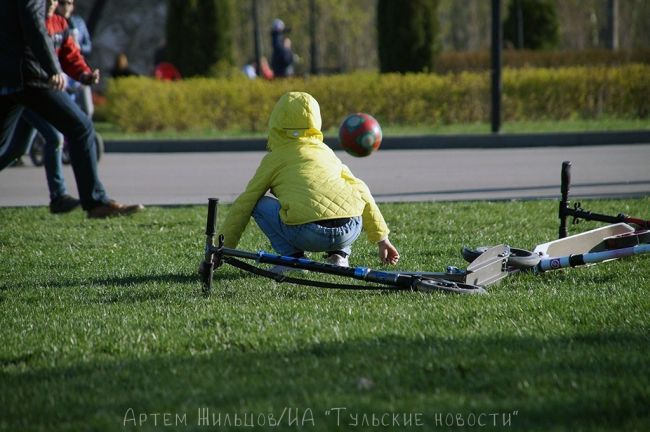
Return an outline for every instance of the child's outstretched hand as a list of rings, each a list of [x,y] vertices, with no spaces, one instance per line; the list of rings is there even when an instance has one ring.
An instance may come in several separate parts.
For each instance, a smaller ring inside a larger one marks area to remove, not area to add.
[[[399,261],[400,255],[396,248],[392,244],[387,238],[377,243],[378,247],[379,258],[382,263],[387,264],[395,264]]]

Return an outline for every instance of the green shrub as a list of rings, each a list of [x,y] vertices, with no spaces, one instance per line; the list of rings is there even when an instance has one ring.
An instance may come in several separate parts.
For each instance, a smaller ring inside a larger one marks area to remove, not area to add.
[[[603,115],[607,116],[627,118],[647,118],[650,105],[650,84],[647,78],[650,66],[631,65],[619,68],[580,68],[507,70],[504,74],[503,92],[504,96],[503,107],[506,120],[596,118]]]
[[[232,64],[234,55],[233,50],[233,30],[234,12],[232,0],[168,0],[168,12],[166,28],[167,53],[170,61],[178,67],[184,76],[205,76],[212,72],[215,64]]]
[[[347,114],[358,111],[372,113],[385,125],[432,125],[487,121],[490,113],[490,81],[488,72],[464,72],[457,74],[390,74],[362,73],[271,81],[249,80],[242,77],[212,79],[198,78],[175,82],[163,82],[141,77],[123,79],[109,82],[106,118],[124,131],[140,131],[206,129],[257,131],[265,130],[270,112],[278,98],[287,91],[308,91],[320,102],[324,129],[336,127]],[[505,69],[503,77],[503,116],[505,121],[534,120],[591,119],[603,116],[626,118],[647,118],[650,114],[650,65],[627,65],[615,68],[599,67],[579,67],[552,69]]]
[[[620,66],[632,63],[650,64],[650,49],[616,50],[597,49],[574,51],[545,51],[523,50],[503,50],[503,67],[518,68],[530,67],[553,68],[558,68],[580,66]],[[456,52],[443,52],[436,58],[435,73],[453,73],[465,71],[489,71],[491,66],[490,51]]]
[[[400,2],[392,0],[379,0],[377,4],[377,17],[378,53],[381,72],[420,72],[433,70],[438,48],[435,41],[438,34],[439,25],[437,16],[438,0],[411,0],[404,2]]]
[[[523,48],[533,50],[556,48],[559,40],[559,30],[557,14],[554,3],[548,0],[513,0],[508,3],[507,16],[503,24],[503,37],[505,41],[518,48]],[[518,41],[518,25],[521,25],[523,41]],[[518,9],[521,13],[521,17],[518,16]]]

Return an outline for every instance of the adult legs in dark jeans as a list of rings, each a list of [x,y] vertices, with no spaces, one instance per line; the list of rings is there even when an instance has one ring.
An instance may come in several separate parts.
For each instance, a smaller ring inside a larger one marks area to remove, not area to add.
[[[27,88],[16,93],[2,97],[3,108],[0,114],[4,114],[1,141],[3,150],[0,154],[0,170],[8,165],[16,158],[24,154],[28,143],[10,139],[17,123],[15,119],[16,106],[21,105],[30,109],[40,115],[68,138],[71,162],[78,187],[82,207],[88,211],[100,205],[107,204],[109,199],[97,175],[96,149],[94,145],[94,129],[90,120],[73,102],[68,95],[63,92],[49,89]]]
[[[33,145],[33,140],[37,130],[44,139],[43,152],[43,159],[50,199],[50,203],[49,208],[52,213],[65,213],[73,210],[80,205],[79,201],[68,194],[64,176],[61,157],[64,140],[63,135],[48,122],[36,113],[29,109],[25,109],[14,133],[13,140],[25,140]]]
[[[28,140],[33,139],[32,131],[37,130],[45,141],[43,147],[43,161],[51,200],[68,193],[63,173],[61,157],[63,142],[63,135],[39,115],[29,109],[26,108],[14,134],[14,140],[19,138]],[[24,121],[30,126],[29,134],[23,134],[23,137],[19,137],[18,129]]]
[[[10,139],[7,135],[13,133],[16,120],[16,114],[22,111],[15,105],[20,105],[29,108],[40,115],[66,136],[68,140],[71,162],[77,185],[82,206],[88,213],[90,217],[104,217],[132,213],[143,208],[141,205],[125,206],[115,203],[109,199],[102,184],[99,180],[97,172],[97,160],[96,149],[94,144],[95,136],[94,128],[90,120],[64,92],[49,89],[31,88],[26,88],[16,93],[0,97],[0,170],[10,163],[14,158],[23,154],[26,144],[22,146],[11,146]],[[14,155],[13,159],[5,160]]]
[[[12,144],[12,137],[17,124],[25,108],[15,103],[14,94],[0,96],[0,171],[8,166],[15,160],[25,153],[25,147],[17,148]],[[25,142],[21,145],[27,145]]]
[[[88,211],[100,205],[109,203],[109,199],[102,184],[98,178],[96,149],[94,144],[95,136],[94,128],[90,120],[64,92],[49,89],[27,88],[21,92],[20,103],[26,107],[39,114],[64,135],[68,140],[71,163],[78,188],[80,201],[83,209]]]
[[[37,130],[45,141],[43,148],[43,164],[45,168],[50,198],[52,200],[67,193],[67,190],[62,170],[61,154],[62,150],[63,136],[50,124],[37,114],[29,109],[25,109],[15,128],[12,139],[12,146],[19,148],[24,148],[29,149]]]

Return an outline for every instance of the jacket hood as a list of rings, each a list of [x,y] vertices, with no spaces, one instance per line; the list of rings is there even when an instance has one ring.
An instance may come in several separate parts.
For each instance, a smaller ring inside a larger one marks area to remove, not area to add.
[[[266,148],[272,151],[278,146],[286,143],[295,145],[308,144],[309,142],[316,141],[322,142],[323,138],[321,127],[322,123],[319,104],[310,94],[303,92],[287,92],[278,101],[272,111],[269,121],[269,140]]]

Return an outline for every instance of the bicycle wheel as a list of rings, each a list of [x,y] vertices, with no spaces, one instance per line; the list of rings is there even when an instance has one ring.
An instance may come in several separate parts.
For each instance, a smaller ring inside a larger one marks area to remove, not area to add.
[[[64,142],[61,151],[61,160],[63,164],[68,165],[71,163],[71,162],[68,145],[67,138],[64,138]]]
[[[42,166],[44,163],[44,148],[45,140],[39,132],[35,135],[29,152],[29,156],[32,162],[36,166]]]
[[[96,158],[97,162],[99,162],[104,152],[104,144],[103,137],[97,133],[95,135]],[[62,162],[67,165],[70,164],[70,159],[67,140],[63,146],[62,155]]]
[[[99,162],[104,152],[104,142],[103,138],[100,134],[96,132],[95,137],[95,141],[97,157],[97,162]]]
[[[442,292],[460,294],[487,294],[487,291],[483,288],[479,286],[440,279],[423,279],[415,282],[415,287],[418,291],[430,293],[433,292]]]

